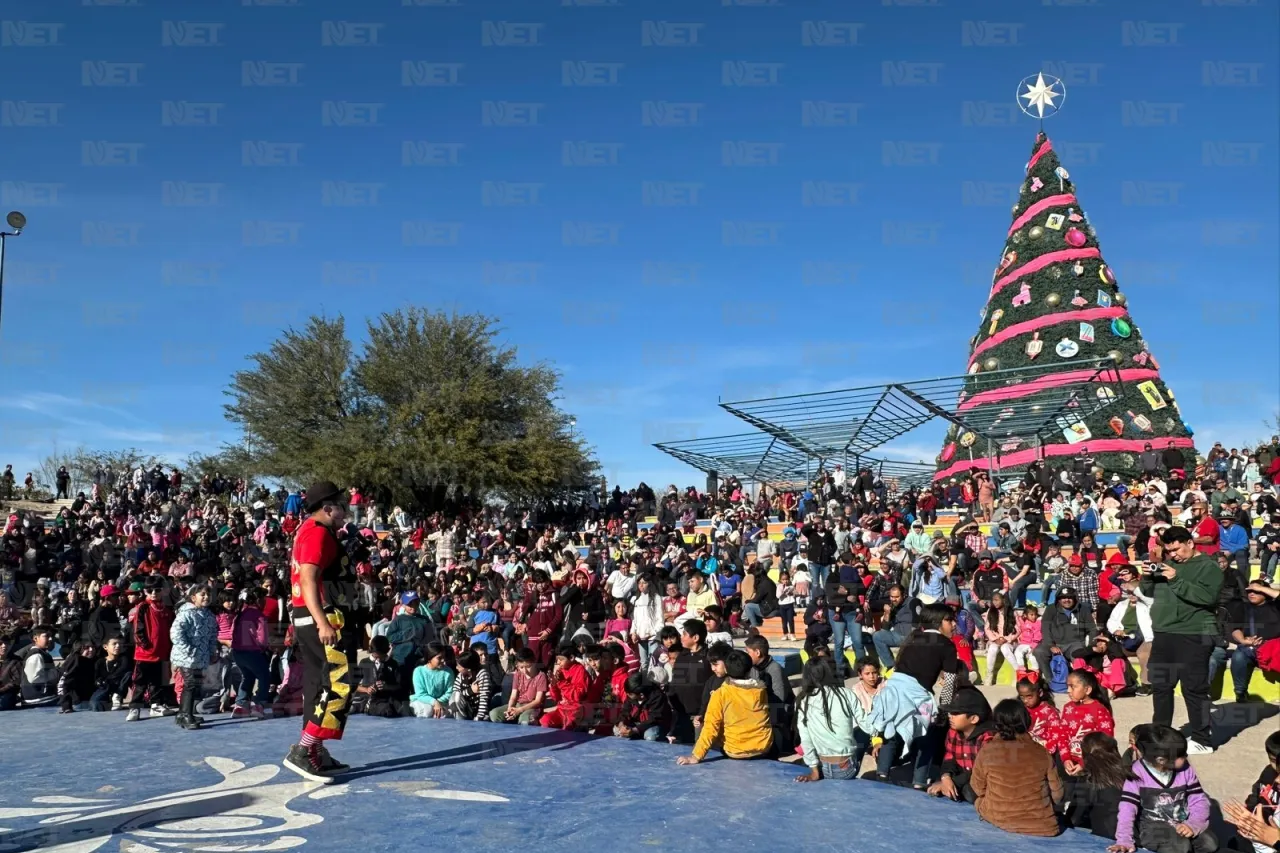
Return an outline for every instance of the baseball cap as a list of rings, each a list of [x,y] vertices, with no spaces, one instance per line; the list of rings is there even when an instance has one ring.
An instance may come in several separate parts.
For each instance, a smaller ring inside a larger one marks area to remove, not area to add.
[[[105,584],[100,588],[99,593],[100,597],[104,598],[112,596],[116,594],[117,590],[115,586],[111,584]]]
[[[1075,601],[1079,602],[1079,595],[1074,587],[1066,586],[1068,587],[1062,587],[1058,592],[1057,598],[1059,599],[1069,598]]]
[[[404,592],[400,597],[400,604],[407,606],[419,600],[416,592]]]
[[[143,592],[145,587],[144,583],[140,581],[135,581],[130,584],[127,591],[136,593],[139,592]]]
[[[1078,554],[1073,554],[1069,559],[1069,565],[1074,566],[1082,566],[1082,557]]]

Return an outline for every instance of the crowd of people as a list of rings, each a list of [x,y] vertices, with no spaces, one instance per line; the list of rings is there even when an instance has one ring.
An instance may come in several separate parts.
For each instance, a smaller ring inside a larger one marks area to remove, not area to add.
[[[975,804],[982,818],[1012,831],[1046,836],[1074,824],[1115,839],[1115,848],[1205,853],[1214,848],[1188,757],[1212,751],[1210,683],[1227,667],[1239,701],[1248,701],[1251,671],[1277,665],[1280,616],[1272,580],[1280,553],[1280,438],[1249,454],[1212,450],[1200,470],[1173,448],[1141,454],[1138,474],[1107,473],[1078,458],[1057,470],[1035,464],[1022,479],[996,484],[984,473],[928,487],[895,488],[867,471],[823,471],[807,488],[749,491],[733,478],[714,491],[638,488],[533,508],[458,507],[420,519],[358,488],[316,504],[315,496],[212,475],[187,484],[178,470],[98,471],[92,486],[51,517],[15,511],[5,525],[0,556],[0,710],[56,704],[61,712],[121,711],[126,722],[171,715],[183,728],[198,729],[209,712],[246,717],[305,716],[304,684],[318,662],[300,653],[295,535],[325,511],[349,575],[326,581],[325,600],[341,604],[340,654],[359,662],[350,681],[352,713],[541,726],[689,746],[678,762],[696,765],[713,750],[733,759],[802,757],[809,782],[866,776]],[[1229,812],[1246,836],[1264,844],[1274,831],[1275,769],[1250,802]],[[1123,759],[1116,744],[1110,701],[1151,692],[1154,722],[1133,733]],[[784,640],[803,642],[807,657],[797,694],[759,628],[776,617]],[[1017,670],[1018,698],[991,706],[977,688],[982,654],[990,676],[1001,661]],[[1178,681],[1192,722],[1188,739],[1170,728]],[[312,743],[310,772],[323,775],[337,764]],[[929,532],[944,507],[961,510],[953,530]],[[1118,532],[1119,548],[1108,557],[1096,536]],[[771,518],[784,526],[780,541],[769,534]]]

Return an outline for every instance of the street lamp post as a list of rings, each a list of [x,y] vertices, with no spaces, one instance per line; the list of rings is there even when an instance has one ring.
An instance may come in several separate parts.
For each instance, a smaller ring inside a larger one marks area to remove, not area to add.
[[[7,224],[13,231],[0,231],[0,311],[2,313],[5,251],[6,238],[19,236],[26,225],[27,221],[24,215],[17,211],[11,211],[6,218]]]

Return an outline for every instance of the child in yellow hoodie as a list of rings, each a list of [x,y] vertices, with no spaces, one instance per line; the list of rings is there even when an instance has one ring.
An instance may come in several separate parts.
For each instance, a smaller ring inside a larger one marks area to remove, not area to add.
[[[763,682],[750,677],[752,665],[750,657],[744,652],[736,650],[729,654],[725,662],[727,679],[712,693],[708,703],[702,729],[691,755],[678,757],[677,764],[690,765],[699,763],[713,747],[732,759],[750,759],[770,756],[773,749],[773,734],[770,720],[767,690]]]

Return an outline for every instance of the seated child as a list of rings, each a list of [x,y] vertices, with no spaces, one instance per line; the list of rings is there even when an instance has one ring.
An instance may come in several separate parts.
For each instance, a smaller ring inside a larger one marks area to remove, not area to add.
[[[1264,744],[1268,762],[1253,785],[1245,805],[1250,812],[1254,812],[1258,807],[1262,806],[1262,819],[1269,822],[1273,821],[1280,803],[1280,731],[1269,734]]]
[[[449,712],[456,719],[480,721],[488,721],[490,701],[492,690],[488,669],[481,665],[479,657],[476,653],[468,650],[456,658],[456,673],[449,705]]]
[[[840,682],[836,675],[834,661],[828,656],[811,656],[804,666],[801,693],[797,700],[797,727],[807,774],[795,777],[796,782],[816,782],[823,779],[842,780],[856,779],[860,768],[863,741],[870,746],[870,738],[859,737],[857,726],[858,714],[861,709],[859,697]]]
[[[1124,785],[1135,778],[1130,770],[1132,762],[1126,762],[1119,753],[1116,739],[1101,732],[1094,732],[1084,736],[1081,742],[1082,776],[1076,781],[1074,793],[1066,814],[1067,822],[1073,827],[1089,829],[1094,836],[1115,839],[1118,811]]]
[[[712,605],[705,608],[703,620],[707,628],[706,644],[710,646],[717,643],[725,643],[733,648],[733,634],[727,629],[722,609],[718,606]]]
[[[59,671],[54,663],[51,651],[54,644],[54,629],[47,625],[39,625],[32,629],[32,643],[18,654],[18,658],[22,663],[20,690],[23,705],[27,707],[51,703],[57,699],[57,688],[60,677]]]
[[[617,643],[609,642],[602,647],[598,666],[596,670],[598,687],[595,691],[597,707],[594,717],[597,722],[595,734],[607,736],[613,733],[614,728],[620,719],[622,706],[625,700],[625,684],[629,674],[624,662],[625,652]]]
[[[537,723],[542,714],[543,708],[548,692],[547,674],[537,671],[536,656],[532,649],[522,648],[516,654],[516,666],[508,704],[495,707],[490,714],[490,720],[494,722],[517,723],[521,725],[533,725]]]
[[[702,698],[697,716],[705,718],[712,694],[723,684],[727,677],[726,660],[733,650],[731,646],[724,642],[718,642],[708,647],[706,658],[711,671],[711,675],[704,684]]]
[[[1030,836],[1053,837],[1062,831],[1054,807],[1063,797],[1062,781],[1050,754],[1030,737],[1031,717],[1024,704],[1016,699],[1004,699],[996,705],[991,718],[997,735],[983,746],[974,762],[970,784],[976,796],[975,807],[981,819],[1007,832]]]
[[[1058,742],[1058,753],[1068,774],[1072,776],[1079,776],[1083,770],[1081,762],[1081,742],[1084,736],[1093,732],[1100,732],[1114,737],[1114,721],[1109,701],[1096,676],[1088,670],[1078,669],[1073,671],[1068,678],[1068,700],[1062,711]]]
[[[729,654],[724,664],[727,679],[712,695],[705,715],[702,729],[691,755],[678,757],[677,764],[690,765],[700,763],[711,748],[719,749],[730,759],[749,759],[769,756],[773,749],[772,728],[769,721],[767,692],[762,682],[749,678],[751,671],[751,659],[743,652],[735,650]]]
[[[566,730],[580,729],[583,723],[584,709],[583,704],[592,683],[586,669],[577,659],[577,649],[572,645],[562,645],[557,651],[548,690],[556,706],[542,715],[539,722],[542,727]]]
[[[621,710],[620,718],[614,728],[614,734],[622,738],[655,741],[666,739],[673,730],[674,712],[669,698],[660,687],[637,672],[627,676],[623,689],[625,697]]]
[[[121,709],[132,684],[132,663],[123,653],[123,643],[119,637],[113,637],[103,642],[103,654],[98,657],[95,664],[95,690],[90,701],[92,711],[109,711]]]
[[[1052,692],[1043,678],[1022,678],[1017,682],[1016,689],[1018,696],[1030,714],[1032,722],[1029,733],[1032,738],[1052,754],[1056,753],[1059,733],[1061,726],[1061,719],[1055,704]]]
[[[1074,666],[1090,670],[1095,673],[1102,687],[1115,697],[1135,695],[1138,685],[1137,675],[1121,645],[1104,634],[1099,634],[1093,641],[1090,648],[1081,654],[1080,658],[1073,662]]]
[[[1138,846],[1159,853],[1214,853],[1218,848],[1217,838],[1209,829],[1211,802],[1203,790],[1194,769],[1187,762],[1187,740],[1180,732],[1168,726],[1152,725],[1140,731],[1135,749],[1137,760],[1132,767],[1133,779],[1125,783],[1118,812],[1115,844],[1108,847],[1109,853],[1133,853]]]
[[[756,635],[745,640],[745,650],[752,662],[755,677],[764,682],[769,695],[770,713],[774,729],[774,739],[779,756],[792,754],[795,742],[791,736],[795,697],[793,689],[780,664],[771,657],[769,641],[764,636]]]
[[[371,638],[369,657],[361,662],[359,667],[361,679],[353,703],[352,712],[387,718],[397,718],[405,715],[404,693],[399,665],[391,655],[391,644],[385,636],[375,636]]]
[[[62,663],[57,687],[60,714],[72,713],[77,705],[88,702],[95,691],[95,662],[96,648],[90,640],[77,641],[75,647]]]
[[[421,718],[443,718],[449,715],[448,707],[453,690],[455,675],[448,665],[448,648],[441,643],[433,642],[428,644],[424,653],[425,663],[415,668],[412,677],[412,685],[413,691],[410,697],[410,705],[414,716]]]
[[[957,689],[947,709],[949,729],[946,738],[940,779],[928,788],[929,795],[974,803],[978,796],[971,784],[973,767],[982,749],[996,735],[991,720],[991,708],[982,693],[972,688]]]

